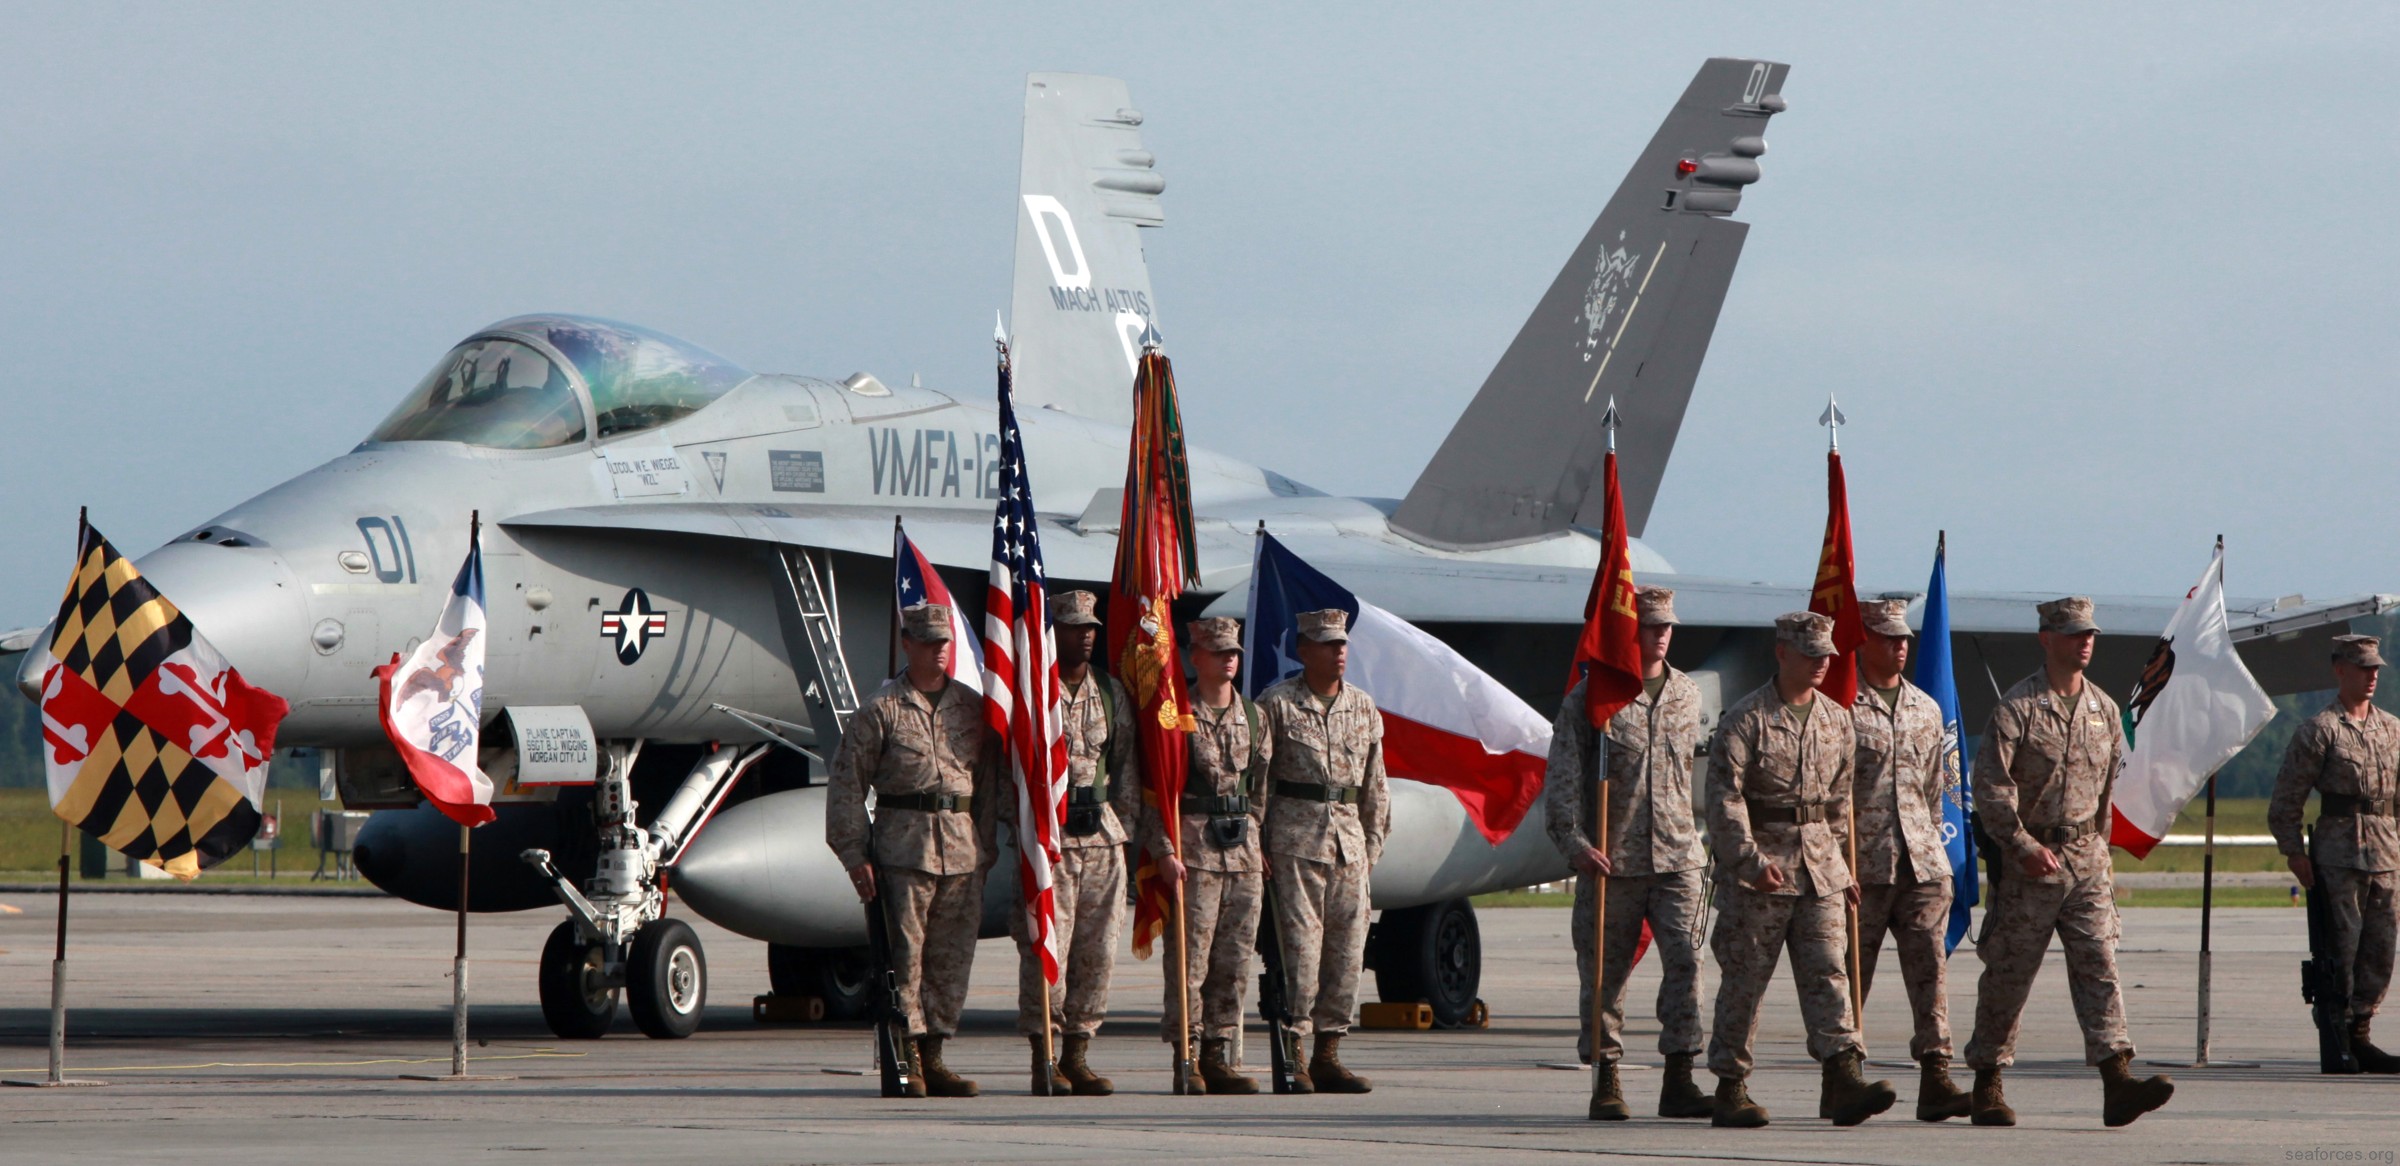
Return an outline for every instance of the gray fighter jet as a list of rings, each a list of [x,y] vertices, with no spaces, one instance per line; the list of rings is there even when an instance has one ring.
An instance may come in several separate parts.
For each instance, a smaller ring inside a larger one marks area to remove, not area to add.
[[[823,761],[862,689],[892,674],[892,525],[897,516],[969,609],[980,609],[1000,437],[984,387],[953,393],[856,374],[837,380],[757,373],[691,344],[623,323],[531,314],[468,336],[355,449],[193,528],[139,561],[249,679],[290,699],[282,742],[321,748],[346,804],[378,810],[357,844],[360,870],[393,894],[447,910],[457,898],[454,828],[417,800],[379,730],[370,671],[431,626],[476,509],[486,518],[488,769],[502,784],[500,819],[478,834],[472,909],[568,907],[539,964],[544,1013],[562,1037],[607,1031],[621,990],[640,1028],[657,1037],[692,1032],[706,994],[706,962],[691,929],[662,914],[669,881],[694,911],[768,945],[777,990],[823,997],[836,1016],[864,1012],[863,913],[823,839]],[[1543,711],[1556,707],[1594,564],[1604,409],[1617,403],[1629,529],[1641,533],[1749,228],[1729,217],[1759,173],[1786,66],[1717,58],[1701,67],[1405,500],[1333,497],[1277,472],[1196,447],[1190,461],[1203,582],[1184,612],[1240,613],[1258,523],[1359,595],[1443,636]],[[1121,81],[1040,73],[1027,79],[1012,314],[1020,414],[1054,582],[1103,585],[1111,569],[1138,337],[1159,320],[1137,231],[1163,224],[1162,181]],[[1480,956],[1467,895],[1563,877],[1537,809],[1504,845],[1487,844],[1446,790],[1395,781],[1393,838],[1374,877],[1374,966],[1386,998],[1428,1000],[1451,1023],[1473,1004]],[[1679,591],[1675,662],[1700,680],[1710,715],[1765,678],[1772,616],[1806,604],[1806,590],[1685,576],[1637,540],[1636,574]],[[2233,624],[2260,679],[2282,692],[2318,685],[2327,635],[2394,602],[2372,597],[2236,612]],[[2033,666],[2031,596],[1957,595],[1963,667],[2006,681]],[[2173,598],[2103,599],[2099,680],[2122,692],[2176,603]],[[1014,886],[994,878],[983,925],[1000,934]],[[1962,678],[1974,721],[1990,700],[1976,675]]]

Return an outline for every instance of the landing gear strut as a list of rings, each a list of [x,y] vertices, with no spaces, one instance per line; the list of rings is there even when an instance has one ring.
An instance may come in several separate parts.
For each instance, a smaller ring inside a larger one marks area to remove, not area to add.
[[[563,1039],[595,1039],[606,1034],[615,1017],[617,990],[623,989],[637,1027],[652,1038],[679,1039],[697,1030],[706,999],[706,961],[698,937],[685,922],[664,918],[662,871],[670,866],[694,831],[768,746],[722,747],[712,751],[691,770],[647,831],[637,825],[630,776],[642,743],[609,746],[606,771],[597,782],[594,812],[599,823],[600,851],[596,873],[580,891],[558,871],[548,851],[530,848],[519,856],[549,880],[570,913],[544,944],[538,977],[542,1011],[553,1032]]]

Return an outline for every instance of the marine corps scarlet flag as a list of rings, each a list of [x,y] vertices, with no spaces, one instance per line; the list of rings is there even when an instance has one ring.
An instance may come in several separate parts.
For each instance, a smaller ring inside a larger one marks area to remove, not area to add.
[[[1833,640],[1837,653],[1819,689],[1848,707],[1857,699],[1856,649],[1864,643],[1866,635],[1855,592],[1855,571],[1849,520],[1847,512],[1845,475],[1838,450],[1829,451],[1829,515],[1808,611],[1829,616],[1833,622]]]
[[[1195,726],[1175,640],[1172,603],[1198,576],[1188,469],[1171,363],[1157,350],[1156,333],[1147,331],[1134,385],[1134,416],[1116,562],[1111,583],[1107,659],[1134,702],[1133,721],[1150,800],[1159,807],[1168,845],[1180,848],[1178,806],[1187,775],[1187,735]],[[1132,947],[1140,958],[1148,958],[1174,903],[1173,890],[1162,876],[1156,856],[1144,850],[1135,868],[1137,895]]]
[[[1615,452],[1612,447],[1604,461],[1604,512],[1602,557],[1586,602],[1583,630],[1578,640],[1568,684],[1587,677],[1586,708],[1591,725],[1604,731],[1610,719],[1643,692],[1643,671],[1635,593]]]
[[[56,815],[125,854],[187,880],[240,850],[254,838],[261,819],[259,804],[277,727],[289,708],[281,697],[248,684],[184,615],[86,521],[80,523],[77,565],[45,646],[36,649],[48,792]]]

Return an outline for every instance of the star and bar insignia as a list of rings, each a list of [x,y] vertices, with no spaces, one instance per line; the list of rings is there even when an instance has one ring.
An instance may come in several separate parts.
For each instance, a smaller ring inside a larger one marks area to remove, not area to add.
[[[87,522],[81,526],[77,564],[40,661],[45,769],[54,812],[113,849],[186,879],[236,853],[253,839],[260,820],[258,804],[276,727],[289,708],[281,698],[246,683],[183,614]]]

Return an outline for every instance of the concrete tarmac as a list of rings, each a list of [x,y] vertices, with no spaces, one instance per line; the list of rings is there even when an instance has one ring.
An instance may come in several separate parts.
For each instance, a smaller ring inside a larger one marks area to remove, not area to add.
[[[388,900],[122,894],[76,899],[70,963],[70,1075],[109,1081],[99,1090],[0,1089],[0,1163],[458,1162],[572,1154],[587,1162],[865,1162],[1310,1159],[1385,1163],[1531,1159],[1590,1153],[1621,1160],[1853,1163],[2391,1163],[2400,1141],[2400,1079],[2316,1075],[2313,1030],[2296,992],[2304,922],[2297,909],[2224,910],[2215,916],[2214,1058],[2250,1066],[2178,1070],[2174,1103],[2123,1131],[2100,1126],[2097,1076],[2082,1063],[2057,952],[2037,984],[2008,1091],[2023,1123],[2012,1131],[1910,1121],[1916,1076],[1904,1062],[1908,1014],[1889,951],[1867,1034],[1902,1098],[1892,1112],[1850,1131],[1814,1118],[1818,1069],[1807,1057],[1789,982],[1768,994],[1752,1092],[1775,1116],[1765,1131],[1734,1131],[1649,1117],[1604,1126],[1582,1120],[1589,1076],[1540,1066],[1573,1057],[1574,996],[1563,909],[1482,910],[1488,1030],[1357,1034],[1345,1043],[1345,1060],[1377,1085],[1366,1097],[1175,1097],[1157,1028],[1161,997],[1158,964],[1120,958],[1112,1018],[1091,1057],[1121,1092],[1098,1099],[1028,1097],[1028,1047],[1013,1034],[1014,949],[1003,939],[981,945],[963,1034],[949,1060],[986,1089],[973,1101],[887,1101],[876,1096],[870,1066],[870,1033],[862,1026],[757,1026],[749,1000],[768,989],[763,946],[695,920],[712,962],[706,1026],[686,1042],[647,1041],[625,1020],[602,1042],[561,1042],[548,1035],[535,1004],[535,956],[555,911],[473,919],[474,1071],[506,1079],[446,1085],[400,1081],[399,1073],[448,1070],[450,917]],[[2129,909],[2121,958],[2133,1033],[2145,1059],[2189,1061],[2194,1046],[2197,910]],[[53,916],[49,897],[9,892],[0,919],[0,1077],[43,1073]],[[1654,962],[1646,960],[1631,986],[1629,1100],[1647,1113],[1657,1093]],[[1968,944],[1953,963],[1951,1011],[1963,1047],[1980,966]],[[1250,1057],[1263,1078],[1265,1047],[1254,1026]]]

